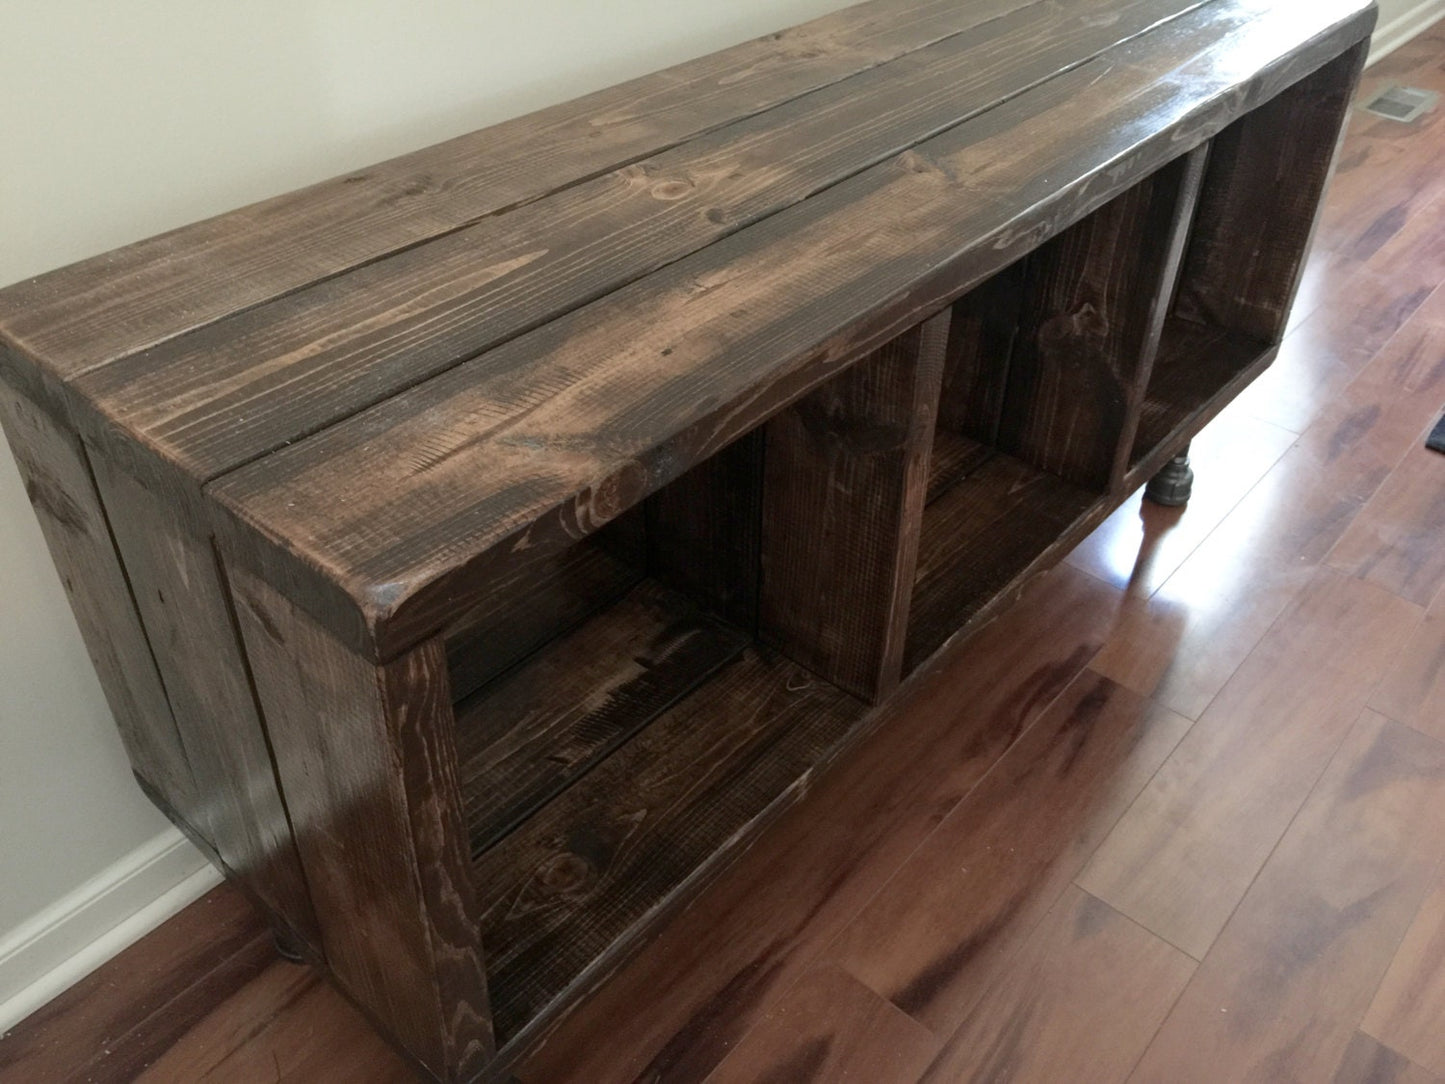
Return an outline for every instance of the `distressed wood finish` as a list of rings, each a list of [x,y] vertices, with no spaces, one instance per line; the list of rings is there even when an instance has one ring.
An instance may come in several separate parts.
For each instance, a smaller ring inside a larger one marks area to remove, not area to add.
[[[569,635],[562,636],[512,672],[456,707],[462,785],[473,852],[484,851],[517,827],[524,819],[741,653],[748,642],[745,635],[703,615],[685,599],[645,582],[608,610]]]
[[[510,551],[564,546],[612,517],[958,293],[1270,97],[1357,38],[1364,28],[1347,0],[1339,8],[1211,5],[1150,33],[1151,49],[1127,46],[1065,73],[887,162],[350,419],[212,482],[208,491],[228,514],[240,554],[348,639],[385,656],[434,631],[445,610],[480,593]],[[1308,50],[1262,50],[1250,42],[1300,38],[1302,20],[1320,30]],[[333,495],[360,474],[369,483],[342,504]],[[626,403],[619,415],[594,404]]]
[[[628,931],[650,910],[679,903],[683,893],[693,893],[760,823],[782,810],[853,733],[864,706],[841,691],[812,677],[795,665],[750,649],[701,694],[676,706],[476,862],[483,905],[482,934],[496,991],[494,1009],[498,1036],[505,1041],[529,1025],[536,1033],[551,1024],[568,988],[588,989],[641,945]]]
[[[1374,14],[1366,0],[875,0],[846,12],[0,291],[0,364],[7,425],[146,791],[294,935],[420,1070],[446,1081],[502,1077],[892,709],[900,683],[946,643],[998,616],[1272,361]],[[899,1035],[915,1074],[983,1073],[1024,1055],[979,1047],[1033,1004],[1080,1035],[1117,1008],[1119,1044],[1103,1075],[1125,1069],[1192,966],[1176,951],[1213,924],[1248,863],[1221,870],[1173,935],[1142,934],[1127,922],[1152,902],[1109,895],[1166,804],[1144,779],[1164,757],[1190,780],[1248,784],[1235,716],[1257,702],[1237,678],[1215,704],[1223,729],[1169,753],[1187,721],[1084,669],[1110,618],[1077,602],[1059,644],[1003,648],[1029,675],[986,672],[973,681],[983,724],[957,729],[939,712],[921,740],[883,758],[914,771],[910,788],[871,789],[870,808],[918,842],[934,824],[954,850],[923,849],[907,871],[972,865],[910,895],[967,900],[974,931],[962,949],[917,930],[905,941],[927,959],[869,954],[908,924],[883,900],[828,919],[855,977],[824,970],[821,988],[853,1001],[860,1027]],[[714,1054],[748,1022],[753,987],[807,974],[807,952],[705,936],[683,955],[712,951],[744,970],[739,1006],[692,1006],[719,1025]],[[1253,862],[1324,759],[1342,715],[1311,743],[1259,761],[1289,785],[1264,817],[1230,804]],[[875,1071],[806,1012],[808,1059],[773,1063],[767,1032],[718,1069],[729,1073]],[[1440,562],[1351,533],[1331,563],[1434,595]],[[1114,955],[1147,970],[1149,995],[1039,999],[1056,981]],[[851,876],[843,851],[878,835],[851,821],[799,875],[799,913]],[[1313,596],[1313,622],[1398,616],[1352,580]],[[1377,664],[1335,647],[1337,706],[1359,710]],[[1031,969],[987,1009],[969,987],[1022,945]],[[162,1073],[257,1069],[198,1047],[170,1052]],[[1113,822],[1138,793],[1113,846],[1086,866],[1076,824]],[[1370,524],[1418,514],[1424,484],[1382,494]],[[646,1079],[687,1073],[703,1056],[689,1046],[634,1068]],[[1057,1064],[1069,1043],[1029,1042],[1036,1065]],[[1381,696],[1428,698],[1412,671]],[[271,997],[311,997],[307,981],[275,979]],[[1116,591],[1074,584],[1080,601]]]
[[[872,702],[892,691],[901,676],[910,597],[916,568],[921,517],[927,491],[935,417],[948,332],[946,309],[776,416],[767,426],[761,637],[833,683]]]
[[[494,1051],[485,977],[477,943],[478,913],[461,808],[444,648],[435,640],[392,663],[377,668],[354,656],[264,583],[240,571],[232,578],[237,613],[257,682],[318,918],[328,965],[343,988],[367,1011],[382,1021],[411,1055],[439,1078],[463,1078],[481,1069]]]
[[[1000,404],[997,443],[1004,450],[1075,485],[1102,491],[1122,484],[1121,450],[1131,428],[1140,384],[1150,371],[1201,179],[1205,151],[1201,148],[1146,179],[1039,249],[1027,260],[1019,331],[1011,344],[1006,391]]]
[[[1190,320],[1223,328],[1269,344],[1278,343],[1283,336],[1325,186],[1338,145],[1337,140],[1297,138],[1296,132],[1339,133],[1368,50],[1361,44],[1225,129],[1213,142],[1204,198],[1180,285],[1179,312]]]
[[[221,860],[270,911],[280,930],[300,938],[318,954],[320,937],[257,704],[228,589],[210,540],[195,540],[176,524],[163,502],[101,458],[95,461],[97,484],[135,594],[140,616],[171,702],[175,722],[189,757],[200,800],[190,814]]]
[[[149,641],[141,625],[135,599],[98,494],[89,456],[81,442],[38,406],[0,382],[0,421],[15,456],[28,499],[39,523],[134,771],[167,797],[172,806],[196,825],[202,824],[195,780]]]
[[[1027,6],[960,38],[955,38],[554,195],[207,328],[176,342],[117,362],[79,380],[83,401],[102,407],[102,434],[117,422],[190,476],[207,480],[362,409],[825,189],[1193,5],[1194,0],[1065,0]]]
[[[696,136],[994,20],[1024,5],[1020,0],[991,0],[962,7],[953,0],[875,0],[805,24],[191,226],[20,284],[0,326],[16,361],[42,364],[63,379],[399,250]],[[82,324],[72,318],[77,308],[102,315]]]

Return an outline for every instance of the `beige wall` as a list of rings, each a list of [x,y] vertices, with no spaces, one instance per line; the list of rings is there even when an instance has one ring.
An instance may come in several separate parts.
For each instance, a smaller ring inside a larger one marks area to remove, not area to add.
[[[7,283],[213,213],[329,176],[846,6],[843,0],[519,0],[247,0],[242,4],[186,0],[0,0],[0,283]],[[0,451],[0,943],[9,931],[167,827],[136,790],[7,448]]]

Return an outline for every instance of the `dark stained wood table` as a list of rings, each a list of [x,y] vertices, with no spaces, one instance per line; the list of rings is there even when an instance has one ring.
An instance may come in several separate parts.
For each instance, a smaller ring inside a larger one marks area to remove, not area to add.
[[[1273,359],[1376,14],[1357,0],[878,0],[0,290],[0,415],[142,787],[263,909],[284,945],[328,972],[418,1067],[441,1080],[499,1077],[872,723],[883,700],[947,640],[985,622],[1148,478],[1160,499],[1185,499],[1182,456],[1192,435]]]

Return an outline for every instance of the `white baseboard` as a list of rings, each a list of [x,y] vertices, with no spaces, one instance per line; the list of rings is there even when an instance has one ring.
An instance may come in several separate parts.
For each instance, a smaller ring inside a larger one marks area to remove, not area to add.
[[[1407,11],[1378,27],[1373,35],[1370,52],[1366,63],[1367,67],[1375,63],[1431,26],[1445,16],[1445,0],[1422,0]]]
[[[0,939],[0,1035],[218,884],[221,876],[178,830],[170,829],[125,856]]]

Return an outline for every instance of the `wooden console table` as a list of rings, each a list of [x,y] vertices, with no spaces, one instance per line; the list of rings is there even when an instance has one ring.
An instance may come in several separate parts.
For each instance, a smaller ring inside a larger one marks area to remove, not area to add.
[[[0,292],[3,422],[143,788],[265,910],[283,942],[322,967],[423,1069],[444,1080],[499,1076],[871,723],[876,705],[947,640],[991,616],[1186,446],[1192,435],[1273,358],[1375,16],[1361,0],[875,0],[827,18],[93,259]]]

